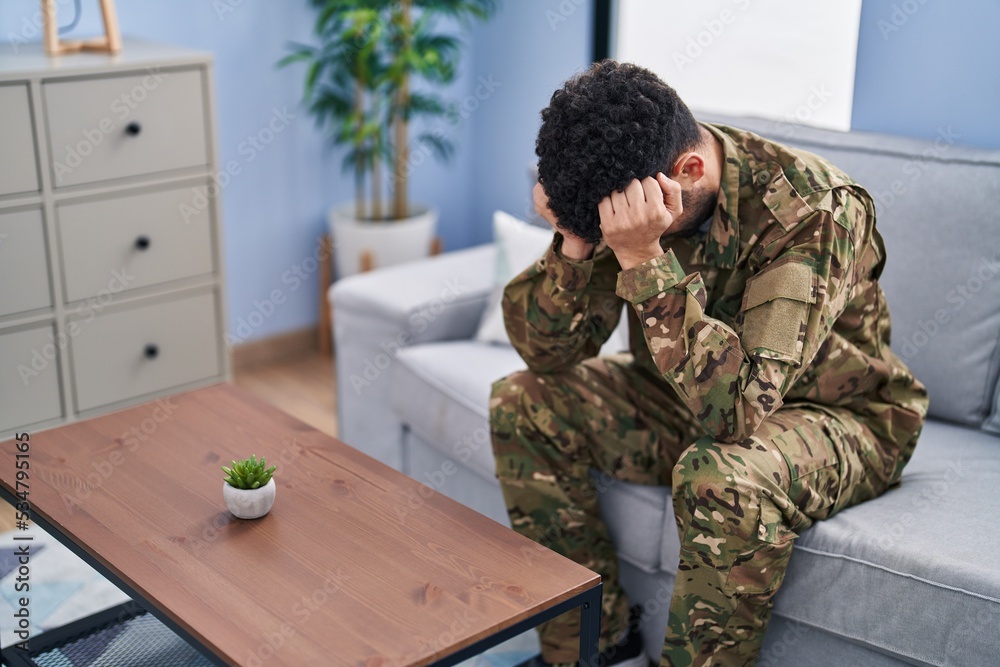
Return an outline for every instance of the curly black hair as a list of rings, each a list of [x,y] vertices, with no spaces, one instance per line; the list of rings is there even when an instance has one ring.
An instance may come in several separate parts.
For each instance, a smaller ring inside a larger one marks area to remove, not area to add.
[[[629,63],[603,60],[570,79],[552,95],[549,105],[541,112],[542,122],[536,143],[539,179],[549,199],[549,206],[558,219],[559,226],[592,244],[601,240],[597,203],[614,191],[621,190],[634,179],[653,176],[660,171],[666,173],[680,155],[701,143],[700,129],[692,114],[674,90],[648,69]]]

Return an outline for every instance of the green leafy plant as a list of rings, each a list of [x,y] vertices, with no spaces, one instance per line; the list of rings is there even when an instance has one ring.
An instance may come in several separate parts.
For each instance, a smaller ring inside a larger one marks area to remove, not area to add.
[[[266,462],[263,456],[258,460],[253,454],[251,457],[231,462],[231,467],[221,466],[222,470],[226,473],[225,482],[238,489],[257,489],[267,484],[276,470],[276,466],[265,468]]]
[[[307,65],[304,101],[320,127],[326,129],[333,144],[348,146],[343,167],[355,170],[355,218],[383,220],[381,184],[385,164],[393,191],[391,219],[408,217],[408,178],[410,170],[410,121],[418,116],[432,117],[447,115],[450,106],[437,94],[411,90],[411,84],[420,80],[441,86],[454,81],[462,46],[458,37],[435,30],[438,19],[451,16],[467,26],[471,19],[486,19],[494,13],[498,0],[310,0],[310,4],[319,11],[314,31],[320,45],[290,44],[291,53],[277,63],[282,67],[299,61]],[[423,132],[415,139],[425,145],[433,155],[447,159],[454,147],[440,132]],[[370,185],[370,214],[365,210],[366,177]]]

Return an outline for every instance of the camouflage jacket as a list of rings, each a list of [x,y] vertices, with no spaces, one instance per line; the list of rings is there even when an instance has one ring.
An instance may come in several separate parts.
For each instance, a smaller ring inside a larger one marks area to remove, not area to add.
[[[560,255],[561,235],[557,233],[546,254],[507,285],[502,302],[509,339],[532,371],[556,373],[598,353],[620,319],[623,301],[629,303],[630,350],[639,366],[663,378],[709,434],[723,443],[746,439],[775,409],[796,401],[850,408],[880,439],[912,446],[921,429],[927,406],[927,392],[890,348],[890,317],[878,279],[885,262],[884,242],[875,227],[875,210],[870,194],[842,172],[816,155],[782,146],[740,129],[704,124],[723,143],[724,159],[718,203],[706,234],[663,238],[664,255],[623,272],[612,251],[601,242],[590,260],[572,261]]]

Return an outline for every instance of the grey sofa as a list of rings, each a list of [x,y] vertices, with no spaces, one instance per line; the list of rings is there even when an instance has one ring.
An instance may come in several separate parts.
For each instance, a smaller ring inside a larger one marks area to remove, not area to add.
[[[893,317],[893,348],[930,389],[930,419],[899,487],[879,498],[844,511],[801,534],[776,605],[759,664],[797,666],[1000,665],[1000,421],[997,380],[1000,369],[1000,152],[962,148],[960,132],[944,126],[934,142],[854,132],[839,133],[755,120],[701,116],[748,129],[826,156],[873,192],[889,256],[882,281]],[[486,245],[339,281],[331,290],[336,351],[340,434],[345,441],[501,523],[509,524],[494,469],[486,419],[490,382],[524,366],[512,348],[470,340],[490,296],[494,247]],[[643,606],[644,637],[649,655],[659,656],[679,548],[668,488],[605,482],[600,502],[621,559],[621,576],[632,601]]]

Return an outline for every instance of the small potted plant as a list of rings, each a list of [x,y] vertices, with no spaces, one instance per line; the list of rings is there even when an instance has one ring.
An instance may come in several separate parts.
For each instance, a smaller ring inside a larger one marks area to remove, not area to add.
[[[274,503],[276,488],[272,477],[277,467],[266,468],[266,462],[263,456],[258,459],[253,454],[251,457],[231,462],[231,467],[221,466],[226,475],[224,479],[223,494],[229,510],[235,516],[242,519],[252,519],[261,517],[268,513]]]

